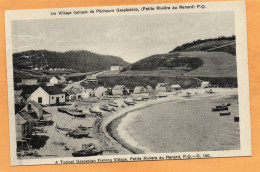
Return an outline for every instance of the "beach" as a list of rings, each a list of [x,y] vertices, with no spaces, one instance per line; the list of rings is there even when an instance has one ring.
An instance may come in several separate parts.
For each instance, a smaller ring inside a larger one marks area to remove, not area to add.
[[[237,89],[223,88],[214,88],[214,93],[206,93],[204,89],[189,89],[176,92],[167,92],[162,98],[150,99],[143,101],[136,101],[136,104],[132,106],[127,106],[115,108],[115,111],[110,112],[102,111],[102,116],[90,114],[83,118],[77,118],[58,111],[56,105],[43,108],[51,114],[54,126],[44,126],[45,133],[39,133],[38,135],[43,140],[41,146],[35,148],[42,158],[47,157],[72,157],[72,152],[81,149],[83,144],[93,143],[104,150],[103,155],[119,155],[134,154],[191,151],[222,150],[239,149],[239,124],[233,121],[234,115],[238,116]],[[72,129],[82,126],[87,127],[89,132],[89,136],[78,139],[70,137],[56,130],[56,126]],[[211,112],[211,108],[215,105],[228,102],[232,103],[230,110],[232,115],[223,117],[219,117],[218,112]],[[68,106],[85,110],[92,106],[97,106],[108,102],[108,100],[99,100],[93,103],[81,101],[75,102]],[[122,103],[125,98],[120,97],[113,100]],[[191,92],[190,96],[186,98],[186,92]],[[193,108],[192,114],[190,114],[191,110]],[[65,147],[69,148],[66,151]],[[126,97],[131,98],[132,96]]]
[[[155,153],[178,152],[199,151],[236,150],[240,148],[239,123],[234,123],[234,116],[238,116],[238,110],[237,89],[215,89],[216,93],[212,94],[206,94],[203,91],[194,89],[189,89],[193,96],[185,98],[169,94],[167,97],[144,103],[129,112],[122,112],[121,116],[117,115],[113,121],[108,125],[107,130],[113,138],[122,144],[126,148],[130,150],[134,153]],[[229,109],[232,115],[227,116],[219,116],[219,112],[211,112],[211,108],[219,104],[227,102],[227,101],[232,103]],[[157,104],[153,102],[157,100]]]

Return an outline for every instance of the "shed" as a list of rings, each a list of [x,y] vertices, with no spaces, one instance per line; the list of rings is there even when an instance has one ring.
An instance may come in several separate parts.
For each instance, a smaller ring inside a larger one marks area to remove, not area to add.
[[[115,95],[125,95],[129,94],[129,93],[127,89],[124,85],[115,85],[112,90],[112,94]]]
[[[104,86],[99,86],[95,91],[95,96],[98,97],[102,97],[108,94],[107,92],[107,88],[103,87]]]
[[[211,87],[211,85],[209,81],[203,81],[201,84],[201,88],[207,88]]]
[[[183,88],[178,84],[173,84],[172,86],[171,84],[171,89],[172,91],[177,90],[179,90]]]
[[[137,94],[145,93],[146,92],[146,88],[142,86],[136,86],[134,89],[134,93]]]
[[[146,90],[146,92],[152,92],[153,90],[153,89],[150,85],[146,85],[148,86],[145,86]]]
[[[170,84],[168,83],[158,83],[156,86],[156,91],[161,92],[170,92],[171,91]]]

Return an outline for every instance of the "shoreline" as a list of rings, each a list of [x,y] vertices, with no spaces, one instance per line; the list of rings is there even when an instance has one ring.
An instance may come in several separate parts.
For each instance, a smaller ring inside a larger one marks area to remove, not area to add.
[[[124,109],[118,109],[118,112],[113,114],[102,120],[100,129],[106,138],[107,139],[111,141],[115,142],[132,153],[133,154],[142,154],[147,153],[142,149],[135,146],[134,146],[127,142],[126,138],[122,138],[119,133],[117,129],[119,125],[122,121],[129,113],[143,109],[155,105],[171,102],[187,101],[194,100],[198,100],[204,98],[227,97],[238,94],[237,93],[237,88],[233,89],[227,88],[222,88],[217,90],[220,90],[214,94],[208,94],[204,92],[195,96],[194,95],[190,97],[186,98],[181,97],[178,95],[174,95],[169,93],[167,97],[163,98],[157,98],[157,99],[138,102],[135,106],[128,107]],[[203,91],[205,90],[199,89],[190,89],[193,91]],[[184,90],[187,91],[191,91],[189,90]]]

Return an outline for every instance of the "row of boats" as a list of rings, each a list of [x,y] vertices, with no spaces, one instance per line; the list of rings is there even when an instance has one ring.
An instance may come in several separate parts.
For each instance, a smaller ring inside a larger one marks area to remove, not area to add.
[[[212,112],[219,112],[220,116],[231,115],[231,112],[228,111],[229,107],[230,105],[231,107],[231,103],[224,103],[226,104],[217,105],[216,107],[212,108]]]

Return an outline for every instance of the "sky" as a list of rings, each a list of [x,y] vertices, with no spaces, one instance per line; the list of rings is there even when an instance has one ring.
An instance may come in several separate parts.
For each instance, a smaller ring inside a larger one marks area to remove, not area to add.
[[[215,38],[219,36],[228,36],[235,35],[235,28],[233,12],[225,12],[220,12],[189,13],[169,14],[155,14],[139,15],[117,16],[94,17],[80,18],[52,19],[30,20],[22,20],[12,21],[12,40],[13,52],[20,52],[30,50],[39,50],[43,49],[62,52],[73,50],[87,50],[96,53],[106,55],[112,55],[120,57],[126,61],[132,63],[148,56],[156,54],[166,53],[172,50],[179,45],[199,39]]]

